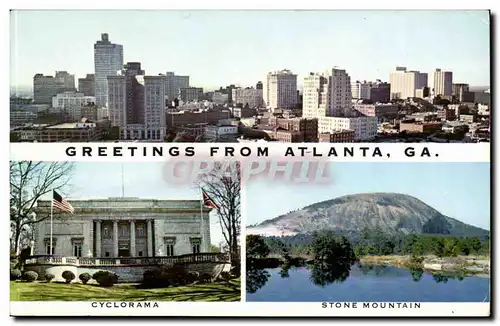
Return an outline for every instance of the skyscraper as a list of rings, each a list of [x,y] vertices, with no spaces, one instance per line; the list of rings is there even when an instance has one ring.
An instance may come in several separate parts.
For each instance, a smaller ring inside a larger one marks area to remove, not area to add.
[[[107,76],[108,92],[107,90],[109,103],[108,102],[109,115],[112,126],[116,126],[120,127],[120,131],[124,139],[143,139],[140,128],[130,128],[131,124],[133,126],[143,125],[144,121],[144,73],[141,69],[140,63],[127,63],[119,73],[114,76]]]
[[[346,71],[340,69],[334,68],[324,73],[311,73],[304,79],[303,92],[303,117],[312,118],[324,116],[330,116],[341,117],[350,116],[352,104],[351,84],[350,77]]]
[[[95,87],[96,105],[101,106],[107,106],[108,98],[108,82],[107,77],[116,75],[123,65],[123,46],[118,44],[111,43],[108,38],[108,34],[101,34],[101,40],[98,40],[94,45],[94,55],[95,77]]]
[[[66,71],[56,71],[55,76],[55,83],[57,91],[57,93],[61,93],[69,91],[74,91],[76,90],[75,85],[75,76],[70,74]]]
[[[291,108],[295,107],[298,101],[297,96],[297,75],[288,70],[277,71],[268,73],[267,78],[265,101],[268,107],[273,108]]]
[[[416,90],[421,89],[427,87],[428,79],[428,75],[425,73],[421,73],[418,71],[407,71],[406,67],[396,67],[396,71],[390,73],[390,79],[391,99],[403,99],[412,98],[416,96]]]
[[[94,74],[87,74],[85,78],[79,78],[78,81],[78,91],[86,96],[94,96],[95,94],[95,78]]]
[[[162,140],[166,133],[166,108],[165,104],[166,92],[166,83],[164,75],[154,76],[145,76],[145,72],[141,68],[141,64],[137,62],[129,62],[124,67],[116,76],[108,76],[109,117],[113,126],[118,126],[120,130],[121,139],[132,140],[138,139],[143,140]]]
[[[377,117],[363,117],[356,116],[352,108],[352,103],[351,82],[350,77],[346,71],[341,69],[334,68],[323,73],[311,73],[304,79],[303,90],[303,105],[302,114],[303,118],[318,118],[318,133],[329,133],[339,131],[353,130],[355,140],[364,140],[373,138],[376,134],[377,130]]]
[[[33,89],[34,93],[33,98],[35,104],[52,104],[52,97],[57,94],[57,91],[54,76],[46,76],[42,74],[35,74],[33,81]]]
[[[431,79],[431,84],[430,86],[432,95],[435,96],[439,95],[444,96],[452,96],[453,92],[453,81],[452,72],[448,71],[441,71],[441,69],[437,69],[432,72]]]
[[[166,90],[166,94],[170,102],[179,97],[180,93],[179,93],[181,88],[189,88],[189,76],[181,76],[177,75],[176,76],[174,72],[166,72],[165,80],[166,86],[165,85]]]

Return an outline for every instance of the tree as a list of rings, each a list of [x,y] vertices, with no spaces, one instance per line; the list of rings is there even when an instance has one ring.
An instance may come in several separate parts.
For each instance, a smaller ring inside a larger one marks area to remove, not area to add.
[[[264,258],[269,254],[270,250],[266,243],[265,242],[262,236],[258,235],[253,235],[251,234],[246,236],[246,253],[247,257],[252,258]]]
[[[220,251],[220,249],[216,246],[212,244],[210,244],[209,249],[210,252],[215,253],[219,253]]]
[[[458,242],[456,238],[444,238],[444,250],[445,256],[457,257],[459,250],[459,246]]]
[[[324,262],[329,264],[338,263],[344,263],[349,264],[355,260],[355,254],[347,238],[343,236],[337,239],[333,231],[325,231],[315,232],[313,235],[312,245],[314,253],[314,260]]]
[[[476,255],[481,249],[482,245],[481,241],[479,237],[474,237],[470,239],[469,243],[469,247]]]
[[[215,209],[225,242],[226,242],[231,258],[234,263],[239,263],[239,236],[241,229],[241,216],[240,201],[241,179],[241,171],[239,162],[232,162],[228,165],[220,162],[214,162],[212,168],[206,173],[202,175],[198,181],[199,186],[207,193],[217,206]]]
[[[35,225],[47,219],[51,215],[36,215],[35,211],[37,201],[44,195],[53,190],[59,190],[67,187],[71,178],[71,173],[74,166],[72,162],[49,162],[18,161],[16,162],[10,162],[10,210],[11,244],[16,255],[20,253],[21,241],[23,236],[31,237]]]

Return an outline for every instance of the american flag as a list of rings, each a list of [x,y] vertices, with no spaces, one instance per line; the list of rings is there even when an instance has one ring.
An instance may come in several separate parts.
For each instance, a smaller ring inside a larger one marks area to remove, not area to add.
[[[202,194],[203,202],[204,206],[213,208],[217,208],[217,205],[215,203],[206,192],[202,189]]]
[[[53,191],[53,196],[52,203],[53,207],[54,207],[62,211],[73,214],[74,210],[74,209],[71,204],[64,199],[61,195],[54,190]]]

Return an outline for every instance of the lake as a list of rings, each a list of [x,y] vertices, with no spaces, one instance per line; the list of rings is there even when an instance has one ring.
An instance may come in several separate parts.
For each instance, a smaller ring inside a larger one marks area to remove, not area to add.
[[[336,302],[451,302],[490,302],[490,278],[445,274],[432,275],[419,270],[413,271],[401,268],[376,266],[361,266],[355,265],[346,270],[331,272],[331,269],[317,270],[301,267],[285,269],[279,268],[247,271],[247,301],[274,302],[321,302],[325,301]]]

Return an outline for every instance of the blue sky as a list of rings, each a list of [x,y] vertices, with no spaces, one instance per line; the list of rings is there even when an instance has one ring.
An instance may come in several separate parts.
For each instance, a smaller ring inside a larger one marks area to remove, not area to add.
[[[124,193],[125,197],[136,197],[148,199],[183,200],[201,200],[201,194],[196,185],[192,184],[179,185],[177,184],[168,184],[164,179],[164,162],[127,162],[122,164],[111,162],[76,162],[69,186],[65,189],[64,194],[69,202],[73,199],[102,199],[110,197],[122,197],[122,165],[123,167],[123,176]],[[211,225],[211,243],[217,246],[223,238],[216,214],[213,211],[210,215]],[[51,194],[49,193],[42,199],[50,199]]]
[[[191,76],[191,85],[212,88],[233,83],[241,86],[252,85],[263,79],[268,71],[287,68],[299,74],[299,84],[309,71],[323,71],[334,66],[346,69],[353,79],[372,80],[379,79],[388,80],[389,74],[399,64],[411,69],[429,72],[436,68],[454,71],[454,82],[465,82],[475,86],[488,86],[490,78],[489,16],[487,11],[218,11],[16,11],[11,14],[11,85],[31,86],[34,73],[52,74],[57,70],[66,70],[80,77],[93,72],[93,45],[103,32],[109,33],[110,41],[124,45],[124,61],[140,61],[147,73],[153,75],[170,71]]]
[[[290,183],[264,180],[250,181],[247,187],[245,206],[247,213],[247,225],[251,225],[309,205],[318,202],[350,194],[376,192],[393,192],[411,195],[423,201],[443,214],[469,224],[490,230],[490,168],[489,163],[365,163],[331,163],[330,167],[332,183],[319,185],[300,183]]]

